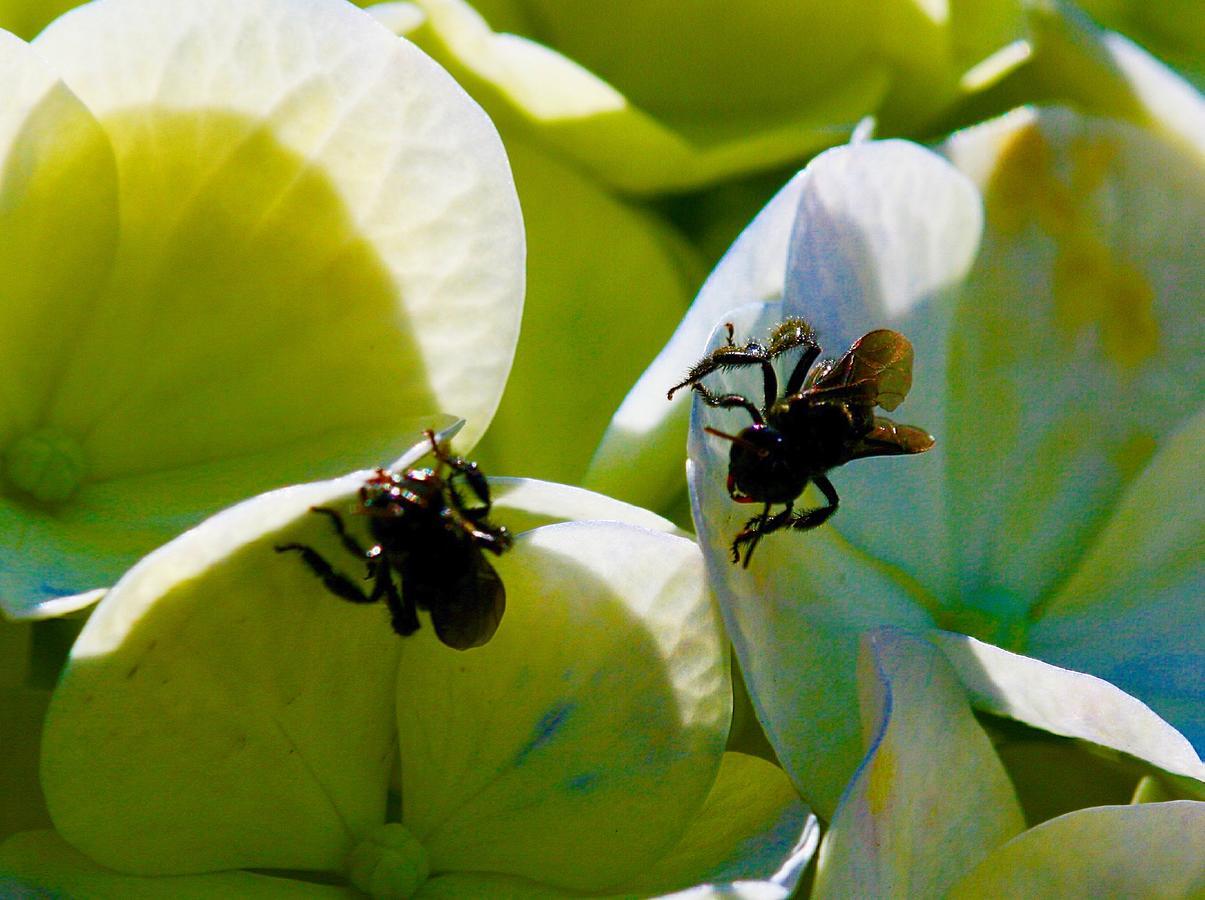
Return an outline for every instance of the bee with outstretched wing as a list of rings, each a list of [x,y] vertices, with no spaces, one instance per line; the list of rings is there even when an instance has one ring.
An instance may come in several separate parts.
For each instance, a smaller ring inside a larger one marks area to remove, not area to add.
[[[781,529],[807,530],[820,526],[837,511],[839,497],[826,472],[853,460],[870,457],[921,453],[933,447],[935,438],[919,427],[898,424],[875,414],[874,409],[895,410],[911,389],[913,354],[911,343],[900,333],[884,328],[861,336],[839,360],[817,361],[821,351],[811,327],[802,319],[790,318],[775,326],[764,343],[752,339],[741,347],[733,342],[733,325],[728,324],[728,342],[693,365],[686,379],[669,390],[669,396],[687,385],[711,407],[746,410],[754,422],[734,436],[708,427],[706,432],[732,442],[727,483],[730,497],[738,503],[764,503],[762,512],[748,521],[732,544],[733,562],[747,566],[761,537]],[[748,366],[761,367],[765,402],[760,406],[741,394],[716,395],[701,380],[712,372]],[[804,348],[780,396],[772,360],[797,347]],[[797,513],[793,504],[809,483],[815,483],[829,504]],[[786,504],[781,512],[770,514],[773,504]]]

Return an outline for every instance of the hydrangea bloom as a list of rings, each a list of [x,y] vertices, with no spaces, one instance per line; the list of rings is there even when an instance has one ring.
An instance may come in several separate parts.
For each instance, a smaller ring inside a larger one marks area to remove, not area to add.
[[[805,315],[829,347],[846,348],[860,333],[884,324],[906,333],[916,345],[916,382],[900,413],[938,435],[938,447],[923,457],[855,463],[834,474],[844,504],[829,529],[767,538],[748,572],[729,565],[726,549],[746,516],[724,491],[728,448],[701,432],[703,423],[731,431],[741,415],[703,409],[690,439],[696,521],[753,695],[781,757],[822,812],[831,810],[861,754],[854,703],[853,661],[861,631],[881,623],[921,630],[940,627],[1062,666],[1099,675],[1142,700],[1195,741],[1201,739],[1200,705],[1190,676],[1201,664],[1190,621],[1201,572],[1189,549],[1201,540],[1200,504],[1181,500],[1173,518],[1162,507],[1189,483],[1196,422],[1190,385],[1200,382],[1199,358],[1192,340],[1192,271],[1201,264],[1192,240],[1205,211],[1197,158],[1147,131],[1059,111],[1023,112],[952,138],[946,151],[974,180],[930,152],[897,141],[851,146],[822,155],[780,199],[796,216],[783,303],[732,317],[741,333],[758,333],[783,314]],[[1196,756],[1174,753],[1155,762],[1198,777]],[[1085,722],[1034,723],[1110,745],[1103,735],[1076,732]],[[983,705],[1011,715],[1006,693]],[[735,390],[737,375],[713,380],[716,390]],[[988,224],[981,237],[981,192]]]
[[[513,355],[522,303],[524,249],[521,218],[505,155],[489,119],[434,63],[355,8],[335,0],[208,0],[202,3],[102,0],[61,17],[30,45],[0,33],[0,69],[10,92],[0,118],[0,154],[7,171],[0,199],[0,263],[6,300],[0,308],[0,353],[8,385],[0,415],[0,598],[9,615],[50,614],[91,600],[139,556],[215,509],[258,490],[397,456],[418,429],[446,411],[469,418],[470,443],[482,433],[496,405]]]
[[[381,607],[348,605],[331,596],[311,573],[274,553],[272,545],[300,539],[339,560],[339,545],[326,520],[308,513],[310,505],[348,506],[367,472],[332,481],[284,488],[224,511],[144,559],[105,595],[78,640],[50,707],[41,776],[57,831],[16,835],[0,849],[0,871],[35,886],[98,897],[144,896],[346,896],[348,884],[375,896],[563,896],[604,891],[655,894],[707,883],[758,882],[760,895],[786,897],[815,846],[815,827],[782,771],[758,759],[723,752],[731,713],[726,648],[717,611],[704,587],[700,549],[655,515],[578,489],[520,479],[496,483],[495,516],[522,533],[495,564],[507,587],[508,611],[489,645],[461,653],[439,644],[428,624],[404,641],[391,631]],[[400,750],[400,813],[388,800]],[[582,513],[594,520],[528,527]],[[396,465],[407,468],[427,449],[425,443]]]
[[[491,114],[522,124],[534,137],[623,191],[641,193],[697,187],[798,159],[843,139],[863,116],[879,115],[891,129],[918,129],[961,99],[989,85],[1026,57],[1003,51],[1025,35],[1025,12],[1015,0],[940,5],[805,2],[785,6],[777,2],[668,4],[549,2],[518,0],[420,0],[414,3],[387,3],[376,6],[468,83],[478,84],[489,97]]]

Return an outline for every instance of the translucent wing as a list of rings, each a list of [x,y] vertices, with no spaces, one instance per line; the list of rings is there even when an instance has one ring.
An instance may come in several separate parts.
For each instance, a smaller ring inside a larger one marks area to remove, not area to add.
[[[464,650],[484,645],[492,638],[498,627],[505,611],[505,589],[501,578],[482,552],[476,546],[466,545],[466,566],[454,574],[450,574],[440,586],[439,600],[431,603],[430,612],[436,634],[444,644],[455,649]]]
[[[903,455],[921,453],[931,449],[935,442],[934,437],[922,429],[911,425],[901,425],[883,417],[876,416],[872,430],[853,444],[850,448],[850,460],[878,456]]]
[[[894,410],[904,399],[911,387],[913,355],[912,345],[902,334],[888,329],[880,329],[868,333],[858,339],[836,364],[820,370],[804,393],[817,401],[852,402]]]

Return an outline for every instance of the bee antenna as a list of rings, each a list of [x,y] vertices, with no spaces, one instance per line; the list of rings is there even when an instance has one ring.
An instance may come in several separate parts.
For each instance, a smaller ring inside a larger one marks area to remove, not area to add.
[[[704,432],[727,440],[739,445],[753,452],[760,458],[765,458],[769,456],[769,452],[764,448],[758,447],[749,441],[741,437],[722,432],[709,426],[704,426]]]

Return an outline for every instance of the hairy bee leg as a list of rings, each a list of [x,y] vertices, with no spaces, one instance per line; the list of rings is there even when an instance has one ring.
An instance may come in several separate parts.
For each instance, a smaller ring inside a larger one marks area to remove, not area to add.
[[[759,345],[752,342],[743,349],[737,349],[729,345],[717,349],[694,366],[685,380],[669,389],[666,399],[671,399],[678,390],[689,385],[698,388],[701,379],[718,370],[722,369],[756,365],[762,368],[767,409],[777,398],[777,376],[770,362],[766,350]]]
[[[795,530],[809,530],[820,526],[832,516],[838,509],[839,497],[833,485],[825,475],[813,476],[813,481],[825,496],[830,505],[811,509],[797,515],[789,526]]]
[[[291,543],[275,546],[275,551],[279,553],[294,551],[300,554],[303,562],[322,582],[324,586],[329,592],[346,601],[359,604],[374,603],[379,597],[376,584],[372,595],[365,594],[358,585],[345,575],[334,569],[326,559],[310,546],[298,543]]]
[[[696,383],[692,385],[692,389],[697,392],[705,403],[711,407],[728,409],[737,408],[743,408],[750,414],[756,424],[764,425],[764,419],[759,409],[749,400],[740,394],[716,395],[701,384]]]
[[[328,517],[343,546],[353,555],[364,558],[371,556],[346,530],[341,514],[332,508],[312,506],[309,510],[314,513],[318,513]]]

